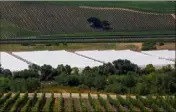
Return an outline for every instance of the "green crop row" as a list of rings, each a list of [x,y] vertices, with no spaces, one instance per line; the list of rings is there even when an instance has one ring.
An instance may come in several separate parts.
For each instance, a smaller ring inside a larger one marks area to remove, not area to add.
[[[11,98],[9,97],[13,94],[10,92],[5,95],[6,96],[1,97],[0,102],[0,107],[2,103],[3,104],[8,98]]]
[[[41,106],[45,99],[45,93],[43,93],[39,99],[38,98],[37,102],[32,109],[32,112],[39,112],[41,108]]]
[[[26,102],[24,101],[27,101],[28,97],[28,92],[26,92],[23,97],[19,97],[16,101],[12,108],[11,107],[10,112],[16,112],[20,105],[21,105]]]
[[[47,99],[43,109],[43,112],[52,112],[52,110],[54,99],[54,93],[52,93],[50,98]]]
[[[20,95],[20,92],[17,93],[12,97],[7,100],[0,109],[0,112],[4,112],[8,111],[10,105],[11,105],[17,100]]]
[[[37,93],[34,93],[33,97],[28,100],[26,104],[25,104],[21,110],[21,112],[28,112],[30,107],[31,107],[33,102],[35,101],[37,97]]]

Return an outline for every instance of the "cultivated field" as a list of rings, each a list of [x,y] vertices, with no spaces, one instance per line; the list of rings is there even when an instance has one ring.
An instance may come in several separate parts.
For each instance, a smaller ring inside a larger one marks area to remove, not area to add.
[[[112,97],[111,95],[107,95],[103,96],[99,94],[89,94],[86,96],[82,94],[78,94],[76,97],[74,93],[70,94],[56,94],[59,95],[53,94],[39,94],[33,93],[35,94],[30,94],[26,93],[22,95],[20,95],[20,93],[11,94],[13,93],[8,93],[4,95],[5,96],[0,95],[0,108],[1,112],[7,112],[5,111],[16,112],[47,112],[99,112],[174,112],[176,111],[176,107],[173,105],[176,105],[176,98],[172,96],[162,97],[159,96],[155,97],[149,96],[145,97],[139,96],[129,96],[123,97],[119,95]]]
[[[136,32],[145,31],[150,32],[155,30],[160,32],[173,31],[175,27],[175,21],[174,17],[170,14],[166,14],[158,13],[160,14],[152,13],[138,12],[136,11],[116,9],[102,8],[88,8],[76,6],[69,6],[46,3],[42,4],[38,3],[34,4],[27,4],[19,2],[1,2],[0,6],[1,14],[1,37],[4,38],[12,37],[40,35],[50,35],[48,34],[55,35],[57,34],[62,35],[66,35],[68,34],[72,36],[77,35],[90,35],[92,32],[92,35],[97,35],[96,32],[103,33],[100,35],[112,35],[113,33],[117,34],[123,32]],[[102,21],[104,20],[109,21],[112,31],[104,31],[100,29],[92,29],[87,21],[88,17],[97,17]]]

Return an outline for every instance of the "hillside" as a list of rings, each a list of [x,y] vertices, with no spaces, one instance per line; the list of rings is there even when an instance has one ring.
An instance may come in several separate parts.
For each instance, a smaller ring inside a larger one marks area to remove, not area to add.
[[[68,34],[85,34],[101,32],[106,35],[106,33],[112,33],[112,32],[117,34],[121,32],[136,32],[145,31],[149,32],[154,31],[161,32],[174,31],[175,25],[174,23],[175,21],[174,17],[170,14],[154,13],[143,12],[131,10],[125,10],[117,8],[112,9],[106,8],[90,8],[72,5],[60,5],[52,3],[32,3],[10,2],[1,2],[0,6],[1,12],[1,30],[2,28],[1,34],[2,38],[13,37],[25,36],[42,35]],[[102,29],[95,29],[91,27],[87,20],[87,19],[91,17],[95,17],[103,21],[107,21],[112,29],[107,31]]]
[[[42,4],[46,3],[64,6],[84,6],[101,7],[113,7],[124,8],[137,10],[146,12],[150,12],[165,13],[174,13],[175,11],[175,3],[170,1],[100,1],[102,2],[96,1],[68,1],[70,2],[66,1],[50,1],[38,2],[34,1],[36,2],[30,1],[31,2],[27,1],[29,2],[24,2],[22,3],[34,4],[32,3]]]

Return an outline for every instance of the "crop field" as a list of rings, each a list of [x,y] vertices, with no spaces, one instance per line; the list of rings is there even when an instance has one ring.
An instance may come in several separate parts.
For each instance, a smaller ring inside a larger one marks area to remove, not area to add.
[[[117,35],[121,33],[134,32],[138,32],[151,33],[162,32],[164,33],[173,32],[175,28],[175,20],[173,16],[169,13],[152,13],[140,12],[129,10],[123,10],[114,8],[108,9],[110,8],[100,8],[82,7],[78,5],[59,5],[55,3],[32,3],[10,2],[0,2],[1,17],[0,21],[1,23],[1,38],[32,36],[45,35],[72,36],[76,35],[80,36],[91,35],[89,36],[102,35]],[[95,17],[98,18],[102,21],[108,21],[112,30],[107,31],[100,29],[95,29],[91,28],[89,22],[88,24],[87,19],[91,17]]]
[[[6,111],[13,112],[64,112],[176,112],[176,107],[173,105],[176,105],[176,98],[173,96],[168,96],[164,97],[158,96],[148,96],[144,97],[142,96],[138,96],[134,97],[130,96],[123,97],[119,95],[115,95],[115,97],[110,96],[112,95],[103,96],[99,94],[94,94],[97,96],[96,97],[90,94],[87,95],[87,97],[81,95],[80,93],[77,98],[72,94],[71,94],[66,97],[63,93],[56,97],[55,94],[52,94],[48,95],[44,93],[39,94],[35,93],[31,95],[31,94],[26,93],[22,95],[21,96],[19,92],[18,93],[12,94],[13,93],[8,93],[4,95],[0,94],[0,111],[3,112],[8,112]]]
[[[175,6],[174,2],[164,1],[135,1],[137,2],[133,1],[100,1],[102,2],[96,1],[68,1],[70,2],[66,1],[67,2],[63,1],[55,2],[56,1],[38,2],[34,1],[36,2],[29,1],[31,2],[27,1],[29,2],[21,2],[24,3],[34,3],[41,4],[46,3],[58,5],[73,6],[85,6],[102,7],[115,7],[126,8],[142,11],[149,12],[166,13],[174,13],[175,11]]]

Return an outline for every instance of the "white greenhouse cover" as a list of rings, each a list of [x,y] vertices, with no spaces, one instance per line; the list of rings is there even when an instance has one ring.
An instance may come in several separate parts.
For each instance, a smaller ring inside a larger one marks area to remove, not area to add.
[[[113,62],[115,60],[122,59],[126,59],[130,61],[135,64],[136,64],[141,67],[145,67],[148,64],[152,64],[157,67],[158,65],[158,67],[170,64],[173,65],[174,65],[174,62],[163,59],[160,59],[157,57],[143,54],[143,53],[136,52],[128,50],[120,50],[118,51],[77,51],[76,53],[80,54],[84,56],[92,58],[106,63],[109,62]]]
[[[26,52],[13,52],[13,54],[17,55],[24,59],[28,61],[36,64],[41,66],[45,64],[51,65],[51,66],[55,68],[60,64],[66,65],[70,65],[72,67],[84,68],[84,67],[88,66],[92,67],[101,65],[102,63],[97,62],[90,59],[85,58],[83,57],[70,52],[68,52],[64,50],[59,50],[61,51],[42,51]]]
[[[17,71],[21,70],[28,69],[28,64],[14,57],[9,54],[4,52],[0,52],[0,61],[2,68],[11,70],[12,71]]]
[[[143,53],[154,56],[165,59],[174,60],[175,60],[176,54],[175,55],[176,51],[172,50],[153,50],[151,51],[142,51],[142,53]]]

